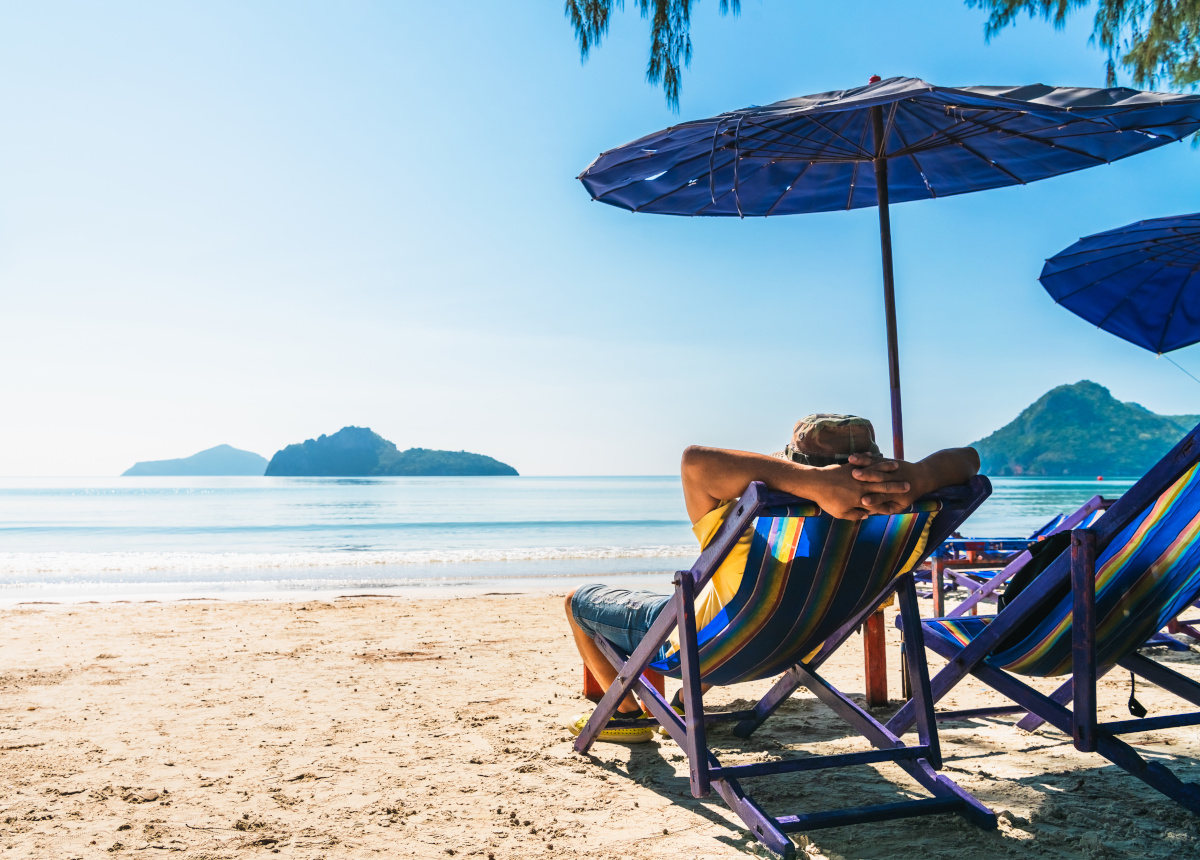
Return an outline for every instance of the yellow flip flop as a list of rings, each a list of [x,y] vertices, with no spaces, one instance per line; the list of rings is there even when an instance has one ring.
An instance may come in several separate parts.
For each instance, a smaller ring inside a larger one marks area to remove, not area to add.
[[[647,742],[654,738],[654,728],[650,726],[645,727],[616,727],[603,729],[596,738],[600,741],[632,744]],[[566,726],[573,736],[579,736],[593,713],[585,712],[574,716]],[[623,714],[618,717],[621,719],[649,718],[648,714],[642,712],[638,714]]]

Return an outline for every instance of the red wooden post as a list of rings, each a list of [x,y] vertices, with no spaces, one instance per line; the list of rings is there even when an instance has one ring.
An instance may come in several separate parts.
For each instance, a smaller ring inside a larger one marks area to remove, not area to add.
[[[878,610],[867,618],[863,626],[865,665],[866,703],[868,707],[879,707],[887,704],[886,649],[884,614],[882,610]]]
[[[933,617],[944,617],[945,611],[943,589],[943,561],[935,555],[930,558],[933,607]]]
[[[589,669],[585,663],[583,666],[583,682],[582,693],[585,698],[591,701],[598,703],[603,696],[605,690],[599,683]]]
[[[583,684],[582,693],[585,698],[598,703],[606,691],[595,678],[585,664],[583,670]],[[665,687],[664,676],[658,672],[648,668],[642,675],[660,694],[665,696]]]

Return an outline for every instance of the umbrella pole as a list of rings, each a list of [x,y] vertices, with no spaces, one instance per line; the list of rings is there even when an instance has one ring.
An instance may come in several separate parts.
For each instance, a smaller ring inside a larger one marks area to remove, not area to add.
[[[901,460],[904,455],[900,384],[888,190],[888,166],[882,106],[871,109],[876,156],[873,160],[876,181],[884,288],[886,328],[887,332],[893,449],[892,456]],[[872,615],[863,626],[864,644],[866,700],[868,707],[878,707],[887,704],[886,647],[884,618],[882,608]]]
[[[877,191],[883,275],[886,327],[887,334],[893,447],[893,457],[903,460],[904,452],[898,349],[889,207],[888,180],[888,161],[886,157],[878,157],[873,160]],[[872,113],[877,151],[882,152],[883,123],[882,108],[872,108]]]

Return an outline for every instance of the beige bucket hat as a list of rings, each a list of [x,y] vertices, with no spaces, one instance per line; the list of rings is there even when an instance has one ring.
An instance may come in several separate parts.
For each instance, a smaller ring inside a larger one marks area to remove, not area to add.
[[[880,450],[876,443],[873,427],[870,421],[858,416],[825,413],[809,414],[795,423],[791,439],[783,451],[776,452],[774,456],[809,465],[822,466],[846,463],[850,454],[857,453],[879,454]]]

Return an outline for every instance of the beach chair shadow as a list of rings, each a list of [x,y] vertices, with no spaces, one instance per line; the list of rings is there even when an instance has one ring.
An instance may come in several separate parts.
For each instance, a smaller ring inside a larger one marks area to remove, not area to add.
[[[993,813],[939,772],[941,759],[911,569],[972,513],[991,491],[987,478],[976,477],[968,485],[942,489],[897,515],[869,517],[857,522],[833,519],[812,503],[753,484],[691,569],[676,573],[674,596],[632,655],[625,655],[601,635],[595,641],[618,673],[574,744],[576,751],[585,754],[605,725],[639,726],[648,721],[611,719],[620,701],[632,689],[688,757],[690,795],[700,799],[715,791],[748,828],[751,836],[779,855],[792,856],[795,849],[787,833],[951,811],[986,829],[997,826]],[[897,594],[905,632],[916,646],[906,649],[907,667],[918,696],[928,703],[919,720],[919,743],[906,746],[874,717],[818,674],[822,664],[893,592]],[[734,734],[745,739],[802,685],[876,748],[866,751],[723,766],[709,747],[707,725],[735,721]],[[780,816],[768,814],[740,782],[746,779],[882,763],[895,763],[932,797]],[[735,598],[702,631],[696,628],[694,598],[748,528],[753,531],[749,559]],[[703,706],[701,682],[724,685],[773,677],[784,674],[752,709],[710,714]],[[647,668],[682,680],[685,717],[681,719],[643,673]],[[678,626],[681,647],[664,662],[651,661]]]
[[[1183,782],[1161,762],[1146,759],[1120,735],[1200,725],[1200,711],[1100,723],[1097,718],[1096,687],[1098,678],[1119,667],[1194,706],[1200,706],[1200,683],[1139,652],[1143,643],[1200,597],[1200,429],[1199,425],[1112,506],[1091,528],[1073,528],[1070,546],[996,615],[927,619],[922,623],[925,645],[950,661],[932,681],[932,696],[938,701],[970,674],[1014,702],[1012,706],[952,712],[955,717],[1024,713],[1017,726],[1030,731],[1045,722],[1071,737],[1077,750],[1096,752],[1194,813],[1200,813],[1200,784]],[[914,697],[886,724],[897,735],[919,724],[926,703]],[[1069,679],[1049,695],[1037,691],[1019,677],[1064,677]],[[1131,697],[1130,712],[1139,710]]]

